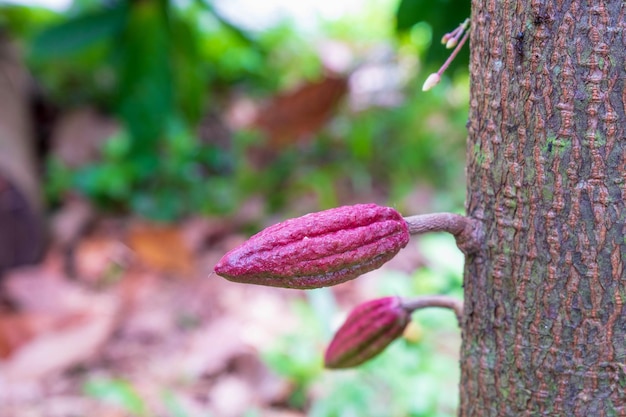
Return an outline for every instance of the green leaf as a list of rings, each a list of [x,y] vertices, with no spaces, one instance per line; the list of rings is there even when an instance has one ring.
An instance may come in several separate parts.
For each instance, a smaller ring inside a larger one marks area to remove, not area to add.
[[[204,8],[217,19],[220,23],[234,34],[238,38],[252,48],[256,49],[258,45],[254,37],[250,35],[247,31],[233,23],[228,19],[223,16],[212,4],[211,1],[203,0],[197,0],[197,4]]]
[[[73,54],[85,49],[100,41],[113,38],[123,27],[127,17],[127,8],[122,4],[117,7],[79,16],[41,31],[34,39],[31,46],[31,54],[34,59],[44,59],[57,58]]]
[[[120,130],[122,131],[116,133],[112,136],[104,143],[103,148],[103,154],[106,159],[117,161],[121,161],[125,159],[129,152],[131,145],[131,139],[128,134],[125,130]]]
[[[107,380],[106,379],[89,381],[84,385],[84,389],[87,394],[93,397],[101,399],[109,403],[116,405],[133,414],[139,416],[145,416],[145,404],[133,387],[128,382],[118,379],[113,379]]]
[[[186,412],[185,408],[182,403],[176,395],[170,390],[164,390],[162,394],[163,402],[168,412],[171,417],[189,417],[190,415]],[[206,415],[208,417],[210,416],[207,413]]]
[[[11,38],[26,39],[41,30],[41,27],[50,24],[50,22],[58,20],[58,14],[44,7],[31,6],[27,6],[16,4],[3,4],[0,1],[0,32],[5,32],[11,34]]]
[[[442,29],[447,32],[453,29],[466,18],[470,16],[470,2],[465,0],[402,0],[400,3],[396,12],[396,30],[400,32],[410,30],[415,23],[425,21],[438,30]]]
[[[128,24],[122,36],[117,58],[119,77],[117,110],[126,123],[133,137],[133,148],[135,152],[155,154],[156,143],[160,139],[165,125],[173,111],[173,89],[169,33],[166,6],[159,2],[134,2],[131,7]]]
[[[199,29],[202,23],[174,15],[171,19],[171,35],[174,46],[172,50],[172,60],[175,71],[173,75],[176,92],[176,101],[184,118],[194,125],[203,117],[205,102],[209,93],[206,87],[208,80],[208,68],[201,55],[201,47],[202,35]]]

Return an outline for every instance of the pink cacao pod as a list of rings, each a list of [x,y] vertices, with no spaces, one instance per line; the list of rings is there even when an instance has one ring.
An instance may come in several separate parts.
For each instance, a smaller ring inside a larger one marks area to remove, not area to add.
[[[403,307],[400,297],[386,297],[369,301],[359,305],[351,312],[345,322],[336,333],[326,351],[325,356],[325,367],[333,369],[348,368],[357,366],[376,356],[386,348],[389,344],[402,335],[410,320],[411,312]]]
[[[336,285],[378,268],[397,254],[409,241],[409,234],[406,222],[396,210],[371,204],[361,204],[330,209],[287,220],[263,230],[225,255],[215,266],[215,273],[231,281],[288,288],[307,289]]]

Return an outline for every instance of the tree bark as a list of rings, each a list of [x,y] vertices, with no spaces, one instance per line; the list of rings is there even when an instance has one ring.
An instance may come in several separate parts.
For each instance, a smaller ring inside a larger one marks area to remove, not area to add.
[[[29,113],[29,105],[28,101],[31,87],[27,71],[22,64],[18,51],[8,40],[0,35],[0,172],[11,180],[24,196],[30,206],[36,211],[41,209],[41,198],[35,158],[31,126],[32,120]]]
[[[626,252],[626,7],[623,1],[538,0],[524,1],[473,0],[471,24],[471,89],[468,149],[468,215],[483,222],[485,239],[479,253],[467,257],[465,273],[465,303],[461,360],[460,417],[516,416],[626,416],[626,276],[623,263]]]
[[[33,146],[33,140],[28,102],[30,86],[30,80],[19,55],[8,39],[0,34],[0,281],[4,270],[37,261],[41,256],[44,244],[43,222],[41,218],[42,206]]]

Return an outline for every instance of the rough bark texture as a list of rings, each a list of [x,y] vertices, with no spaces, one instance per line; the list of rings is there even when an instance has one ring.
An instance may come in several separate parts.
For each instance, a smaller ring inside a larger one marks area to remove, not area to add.
[[[471,39],[471,94],[468,151],[468,214],[484,222],[485,242],[479,254],[469,257],[466,266],[460,416],[626,416],[626,276],[624,269],[626,218],[626,6],[622,0],[597,1],[567,0],[473,0]]]

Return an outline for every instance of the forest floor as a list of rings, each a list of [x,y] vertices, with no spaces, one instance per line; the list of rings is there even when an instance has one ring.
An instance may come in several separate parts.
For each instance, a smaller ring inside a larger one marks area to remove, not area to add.
[[[293,301],[305,299],[305,292],[231,283],[214,274],[213,266],[226,251],[245,240],[235,223],[227,219],[198,217],[173,225],[166,226],[133,219],[100,218],[71,238],[55,232],[46,257],[40,264],[12,270],[3,278],[1,292],[7,306],[0,312],[0,417],[44,417],[205,416],[234,417],[242,416],[293,417],[305,415],[304,408],[294,408],[289,401],[296,388],[291,380],[272,371],[261,358],[264,351],[272,348],[280,337],[290,333],[307,331],[293,314]],[[388,268],[409,272],[421,265],[421,256],[414,251],[404,251],[382,269],[331,289],[342,311],[373,295],[371,281]],[[85,209],[84,202],[75,202],[62,209],[53,220],[53,230],[79,230],[71,222],[78,222]],[[316,392],[309,392],[307,401],[314,401]],[[319,350],[323,351],[326,340],[319,340]]]

